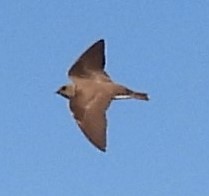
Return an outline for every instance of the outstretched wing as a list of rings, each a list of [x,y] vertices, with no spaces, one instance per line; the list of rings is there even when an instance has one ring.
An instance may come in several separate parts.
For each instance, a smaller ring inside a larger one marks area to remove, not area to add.
[[[82,78],[89,77],[96,72],[100,72],[102,73],[104,69],[105,63],[104,44],[104,40],[102,39],[95,43],[83,53],[73,66],[71,68],[68,72],[69,78],[70,76],[73,80],[73,77],[80,77]]]
[[[109,105],[111,101],[111,97],[109,96],[105,96],[101,94],[97,94],[90,100],[85,100],[84,97],[86,96],[77,96],[73,97],[70,101],[70,108],[73,113],[78,125],[82,131],[92,144],[102,151],[105,151],[106,145],[106,128],[107,122],[105,114],[105,112]]]

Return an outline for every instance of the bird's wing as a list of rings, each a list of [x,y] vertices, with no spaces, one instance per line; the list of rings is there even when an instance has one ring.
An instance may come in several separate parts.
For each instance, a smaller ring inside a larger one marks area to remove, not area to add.
[[[104,69],[105,63],[104,44],[104,40],[102,39],[95,43],[84,52],[75,63],[68,72],[68,76],[71,77],[72,81],[75,77],[84,78],[91,77],[95,72],[98,73],[98,72],[103,73],[106,75],[108,75],[103,71]]]
[[[103,151],[105,151],[106,145],[106,126],[107,124],[105,112],[109,105],[111,101],[111,97],[107,95],[101,94],[97,93],[99,94],[94,95],[90,100],[85,100],[84,97],[86,96],[78,96],[73,97],[70,101],[70,108],[73,113],[78,125],[85,135],[93,145],[94,145],[99,149]]]

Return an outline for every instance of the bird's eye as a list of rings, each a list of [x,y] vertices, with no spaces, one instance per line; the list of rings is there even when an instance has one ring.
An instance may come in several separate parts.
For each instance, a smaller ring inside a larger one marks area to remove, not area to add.
[[[66,90],[66,86],[64,86],[60,89],[63,91],[65,91]]]

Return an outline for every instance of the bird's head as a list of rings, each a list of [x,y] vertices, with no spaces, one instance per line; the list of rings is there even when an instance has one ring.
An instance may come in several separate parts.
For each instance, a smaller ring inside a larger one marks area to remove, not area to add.
[[[75,90],[74,85],[65,85],[61,87],[55,92],[58,94],[68,99],[69,99],[75,95]]]

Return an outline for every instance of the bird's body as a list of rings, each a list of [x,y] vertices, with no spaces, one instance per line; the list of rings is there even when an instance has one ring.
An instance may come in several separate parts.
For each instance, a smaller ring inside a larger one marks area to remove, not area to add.
[[[104,70],[105,61],[104,50],[104,40],[100,40],[94,44],[85,52],[81,56],[77,61],[71,68],[68,73],[74,84],[63,86],[56,92],[59,94],[70,100],[69,106],[71,110],[78,125],[85,135],[90,141],[93,144],[100,150],[105,151],[106,147],[106,130],[107,122],[105,112],[110,104],[112,100],[119,99],[125,99],[132,98],[144,100],[148,100],[148,97],[146,93],[135,92],[121,85],[114,83],[107,74]]]

